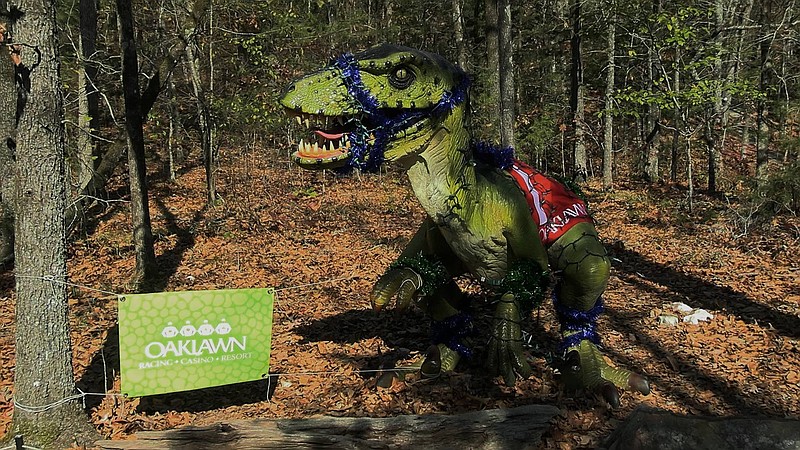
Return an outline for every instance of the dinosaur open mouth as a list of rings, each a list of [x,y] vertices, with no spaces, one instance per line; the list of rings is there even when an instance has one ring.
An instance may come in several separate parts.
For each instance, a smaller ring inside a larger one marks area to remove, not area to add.
[[[297,164],[304,167],[329,168],[341,167],[346,164],[351,155],[351,150],[360,122],[355,116],[330,116],[299,113],[293,113],[294,119],[299,125],[310,131],[310,136],[300,140],[292,157]]]

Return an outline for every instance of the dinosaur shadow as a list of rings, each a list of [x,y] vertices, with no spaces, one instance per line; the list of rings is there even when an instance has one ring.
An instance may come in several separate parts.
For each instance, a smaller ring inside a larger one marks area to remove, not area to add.
[[[318,319],[299,326],[293,330],[302,337],[301,343],[328,341],[339,343],[354,343],[367,338],[381,337],[391,346],[396,347],[412,347],[420,344],[420,339],[427,340],[429,319],[423,314],[417,310],[408,311],[402,315],[389,312],[379,313],[369,310],[349,310],[334,315]]]
[[[614,253],[617,276],[625,282],[636,285],[637,289],[663,295],[642,279],[669,287],[676,300],[688,301],[691,306],[724,311],[746,322],[762,324],[782,336],[796,339],[800,334],[800,318],[771,308],[755,301],[746,295],[724,286],[720,286],[649,260],[640,254],[627,249]],[[368,310],[352,310],[316,320],[298,327],[294,331],[303,337],[302,342],[330,341],[338,343],[353,343],[366,338],[382,338],[390,348],[419,350],[429,343],[428,327],[430,322],[421,312],[408,312],[402,316],[387,314],[378,315]],[[625,335],[636,334],[638,344],[646,349],[661,366],[667,368],[677,364],[682,377],[690,379],[693,386],[699,390],[710,392],[744,414],[748,413],[765,416],[784,416],[785,412],[768,406],[757,398],[745,395],[742,390],[747,386],[734,386],[726,379],[702,369],[686,357],[668,351],[656,340],[640,334],[632,324],[639,323],[648,311],[629,313],[607,307],[605,313],[611,328]],[[671,384],[668,375],[657,373],[645,373],[651,382],[661,391],[697,410],[704,411],[708,406],[687,389]],[[526,323],[527,330],[534,340],[541,340],[542,354],[555,354],[559,337],[544,331],[534,323]],[[604,348],[604,352],[619,365],[636,368],[639,362],[612,348]],[[406,355],[401,352],[388,354],[381,360],[361,360],[363,369],[390,367],[392,358]],[[485,333],[487,329],[484,325],[480,330]]]

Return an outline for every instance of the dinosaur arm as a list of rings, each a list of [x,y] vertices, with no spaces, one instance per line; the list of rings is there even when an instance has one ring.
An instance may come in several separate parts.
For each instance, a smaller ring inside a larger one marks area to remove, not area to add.
[[[442,296],[446,298],[458,296],[453,294],[452,277],[463,272],[462,264],[455,256],[432,219],[427,218],[413,236],[396,261],[378,280],[374,286],[371,296],[371,302],[374,309],[380,310],[395,297],[397,309],[403,310],[410,305],[411,301],[431,296],[435,291],[439,291],[437,297]],[[435,316],[447,316],[458,311],[452,308],[428,300],[426,307]]]

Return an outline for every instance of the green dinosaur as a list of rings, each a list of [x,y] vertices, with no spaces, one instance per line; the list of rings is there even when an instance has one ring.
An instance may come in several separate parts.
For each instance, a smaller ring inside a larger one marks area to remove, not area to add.
[[[292,159],[303,168],[374,171],[386,160],[405,168],[415,194],[428,216],[397,260],[377,281],[370,296],[373,307],[378,311],[395,299],[398,309],[415,302],[433,318],[435,344],[416,365],[426,377],[454,369],[462,355],[470,354],[464,339],[472,330],[464,298],[452,277],[469,273],[496,297],[490,341],[486,349],[488,366],[512,385],[517,375],[526,377],[532,372],[523,352],[521,321],[543,298],[551,269],[557,283],[553,290],[556,309],[561,323],[565,364],[561,374],[569,387],[598,391],[613,405],[619,405],[619,387],[649,394],[649,382],[638,374],[608,366],[597,347],[596,319],[602,308],[601,295],[607,284],[611,264],[583,202],[562,185],[513,158],[513,151],[473,141],[469,127],[468,75],[438,55],[399,46],[381,45],[357,54],[344,54],[326,67],[290,84],[280,101],[297,122],[310,130],[311,137],[300,141]]]

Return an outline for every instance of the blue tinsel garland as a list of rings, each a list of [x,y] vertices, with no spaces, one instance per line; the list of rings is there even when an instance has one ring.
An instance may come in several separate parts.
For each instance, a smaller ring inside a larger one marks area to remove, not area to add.
[[[472,349],[463,344],[462,340],[475,334],[472,318],[468,313],[462,312],[440,321],[434,321],[431,328],[432,336],[432,342],[435,344],[444,344],[464,357],[468,358],[473,355]]]
[[[350,53],[345,53],[334,60],[332,66],[338,69],[351,99],[356,103],[356,107],[369,116],[369,120],[376,125],[374,129],[367,129],[365,125],[361,122],[359,130],[350,133],[351,155],[347,165],[338,171],[345,173],[355,168],[365,172],[375,172],[383,162],[385,149],[390,137],[426,116],[438,117],[448,113],[456,106],[466,100],[470,83],[469,77],[465,76],[452,92],[445,91],[440,100],[435,106],[426,110],[412,110],[391,118],[382,113],[379,102],[366,88],[363,84],[357,59]],[[365,139],[371,134],[375,137],[374,142],[370,145]]]
[[[560,346],[561,350],[565,351],[570,348],[579,345],[581,341],[587,339],[600,346],[600,339],[596,331],[596,323],[597,319],[604,309],[602,297],[599,297],[595,305],[587,311],[582,311],[568,307],[562,303],[554,292],[553,299],[556,312],[561,325],[562,332],[574,332],[564,338]]]
[[[477,141],[472,143],[473,156],[479,161],[490,166],[505,170],[511,167],[515,160],[515,153],[513,147],[501,147],[491,143],[481,141]]]

